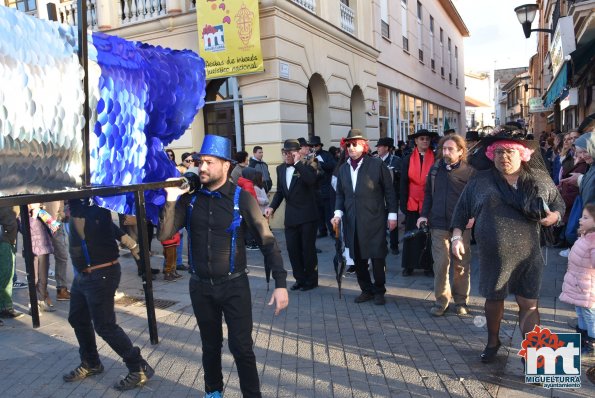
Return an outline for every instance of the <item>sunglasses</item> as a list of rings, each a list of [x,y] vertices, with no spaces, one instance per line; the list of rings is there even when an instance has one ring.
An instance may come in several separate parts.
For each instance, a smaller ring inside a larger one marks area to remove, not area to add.
[[[348,142],[345,144],[346,148],[354,147],[354,148],[358,146],[358,143],[356,142]]]
[[[189,159],[185,159],[184,162],[189,163],[193,162],[193,159],[191,158],[187,158]]]

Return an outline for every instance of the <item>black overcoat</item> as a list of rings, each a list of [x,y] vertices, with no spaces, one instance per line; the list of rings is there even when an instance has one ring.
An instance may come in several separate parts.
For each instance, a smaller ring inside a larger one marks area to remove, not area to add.
[[[366,156],[363,160],[357,175],[356,188],[354,192],[351,176],[349,161],[342,165],[338,174],[335,209],[343,211],[343,230],[346,248],[347,246],[353,254],[356,228],[358,238],[360,255],[362,259],[373,258],[384,258],[388,252],[386,238],[386,230],[388,213],[397,213],[397,202],[390,171],[381,159]]]

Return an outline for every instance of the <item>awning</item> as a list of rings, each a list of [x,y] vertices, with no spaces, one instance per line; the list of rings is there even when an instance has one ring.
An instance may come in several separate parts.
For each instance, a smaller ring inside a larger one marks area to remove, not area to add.
[[[544,106],[547,108],[551,107],[555,101],[561,97],[566,95],[568,91],[568,69],[569,71],[568,63],[565,63],[560,70],[558,74],[545,95]]]

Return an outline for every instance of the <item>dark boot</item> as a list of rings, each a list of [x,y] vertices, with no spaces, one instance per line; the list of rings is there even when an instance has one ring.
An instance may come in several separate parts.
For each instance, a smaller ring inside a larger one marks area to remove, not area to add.
[[[122,391],[130,390],[138,387],[142,387],[154,374],[154,370],[147,362],[143,360],[140,371],[138,372],[129,372],[127,376],[123,379],[115,383],[113,387],[117,390]]]

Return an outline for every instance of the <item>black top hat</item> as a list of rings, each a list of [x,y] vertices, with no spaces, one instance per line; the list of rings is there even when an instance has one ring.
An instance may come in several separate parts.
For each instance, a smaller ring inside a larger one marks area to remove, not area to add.
[[[305,138],[301,137],[297,139],[300,145],[300,147],[309,146],[309,145]]]
[[[431,138],[436,137],[439,135],[435,132],[430,132],[429,130],[425,129],[419,129],[415,134],[409,135],[410,140],[411,139],[414,139],[423,136],[427,136]]]
[[[308,143],[309,146],[314,146],[318,145],[322,146],[324,145],[321,141],[320,137],[318,136],[312,136],[312,137]]]
[[[393,148],[394,146],[394,142],[392,138],[388,137],[383,137],[379,139],[376,145],[376,147],[381,146],[386,146],[390,148]]]
[[[535,150],[539,148],[539,141],[527,139],[524,129],[518,127],[516,123],[514,124],[509,124],[501,126],[497,126],[490,135],[486,136],[481,140],[481,144],[486,148],[494,142],[506,140],[516,142],[527,147],[527,148]]]
[[[356,128],[352,128],[349,132],[347,136],[346,135],[345,140],[349,140],[360,139],[366,140],[366,138],[363,134],[361,130]]]
[[[465,136],[465,140],[470,141],[478,141],[480,140],[478,131],[467,131]]]
[[[299,151],[301,147],[299,141],[295,139],[289,139],[284,141],[283,150],[284,151]]]

